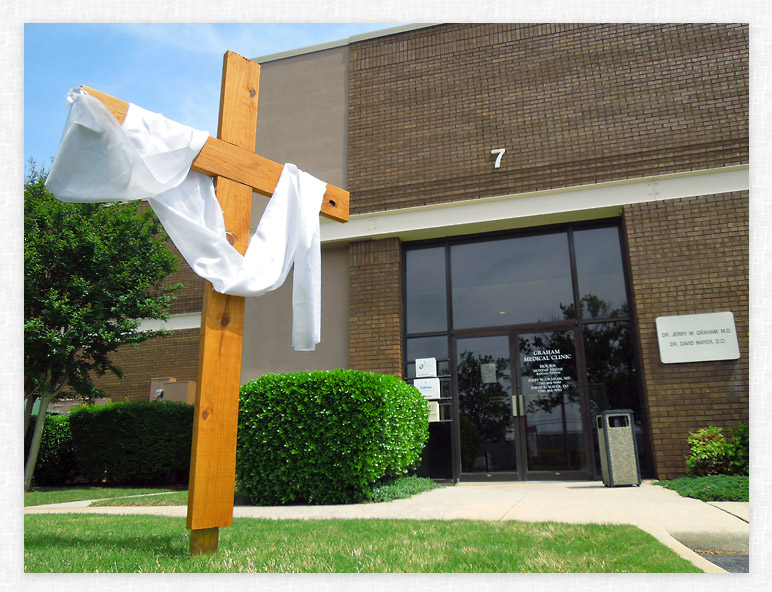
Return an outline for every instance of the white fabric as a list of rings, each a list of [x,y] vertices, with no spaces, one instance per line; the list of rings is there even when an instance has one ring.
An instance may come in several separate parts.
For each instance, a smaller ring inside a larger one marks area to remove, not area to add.
[[[101,102],[79,90],[70,92],[71,110],[61,142],[46,182],[48,190],[60,200],[74,202],[109,202],[147,199],[170,237],[193,270],[211,283],[216,291],[237,296],[258,296],[281,286],[294,263],[292,346],[299,351],[313,350],[320,339],[321,309],[321,265],[318,215],[326,185],[291,164],[285,164],[278,184],[244,256],[238,253],[227,240],[222,212],[210,177],[189,171],[190,165],[208,137],[207,132],[198,131],[130,104],[122,127]]]

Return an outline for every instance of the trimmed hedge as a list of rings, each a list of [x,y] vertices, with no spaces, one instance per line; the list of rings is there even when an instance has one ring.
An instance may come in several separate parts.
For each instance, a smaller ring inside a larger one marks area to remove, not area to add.
[[[271,375],[250,382],[241,388],[236,476],[239,491],[248,496],[253,504],[266,505],[299,503],[328,504],[362,502],[379,481],[403,475],[417,466],[428,435],[428,409],[424,398],[414,387],[395,377],[349,370],[334,370]]]
[[[147,484],[186,480],[189,469],[194,407],[185,403],[134,401],[90,407],[82,407],[71,411],[69,418],[78,468],[81,476],[91,482],[106,482],[110,484]]]
[[[39,452],[33,476],[33,486],[46,486],[63,485],[75,479],[77,475],[77,469],[68,415],[48,415],[46,419],[43,429]],[[31,441],[37,416],[33,415],[25,438],[24,455],[26,460]]]

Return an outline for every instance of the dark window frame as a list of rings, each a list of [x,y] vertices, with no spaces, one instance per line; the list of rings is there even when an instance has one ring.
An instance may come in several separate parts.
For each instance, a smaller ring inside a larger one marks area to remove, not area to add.
[[[619,218],[605,218],[597,220],[563,223],[520,229],[406,242],[402,242],[402,295],[401,312],[403,320],[407,318],[407,259],[409,251],[442,246],[444,252],[447,331],[439,331],[407,333],[407,322],[402,323],[402,373],[404,379],[408,380],[407,339],[446,336],[451,378],[450,392],[451,404],[451,420],[456,425],[458,421],[458,400],[454,378],[455,374],[454,339],[469,334],[499,333],[503,331],[519,332],[536,326],[548,328],[554,325],[555,329],[570,324],[577,329],[576,353],[581,370],[579,378],[584,398],[590,395],[587,384],[584,327],[592,324],[616,322],[630,322],[633,346],[632,358],[636,367],[636,381],[640,407],[645,410],[644,395],[638,348],[638,330],[632,297],[627,244],[623,231],[623,220]],[[451,255],[451,245],[485,242],[500,239],[550,234],[564,231],[568,237],[570,270],[576,318],[551,322],[534,322],[486,327],[455,329],[453,322]],[[573,232],[580,230],[588,230],[594,228],[616,228],[618,234],[627,314],[622,316],[606,317],[584,317],[580,301],[581,297]],[[458,439],[457,430],[451,430],[453,481],[458,481]],[[641,417],[647,452],[647,462],[652,463],[648,438],[648,417]],[[585,429],[593,430],[591,418],[587,418]],[[640,468],[647,473],[651,470],[649,466]]]

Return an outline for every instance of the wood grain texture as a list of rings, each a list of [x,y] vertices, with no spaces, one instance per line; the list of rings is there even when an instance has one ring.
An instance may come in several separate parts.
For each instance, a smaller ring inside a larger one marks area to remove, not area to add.
[[[219,528],[212,528],[195,530],[191,532],[189,549],[190,555],[208,555],[217,552],[219,537]]]
[[[192,163],[191,170],[211,176],[222,176],[248,186],[257,193],[270,197],[273,193],[283,168],[283,164],[278,163],[254,153],[254,146],[241,145],[219,138],[209,137],[201,150]],[[341,222],[348,222],[350,195],[348,191],[328,184],[321,208],[320,215]],[[82,88],[90,95],[98,99],[107,107],[120,123],[124,121],[128,108],[128,103],[93,88],[83,85]],[[246,126],[240,132],[245,134]],[[245,93],[249,96],[249,88]]]
[[[232,523],[235,479],[236,445],[244,311],[244,298],[219,294],[207,283],[203,306],[196,403],[194,420],[187,522],[188,529],[195,530],[227,526]],[[255,146],[259,76],[260,66],[229,51],[224,58],[223,76],[218,134],[221,140],[246,148]],[[226,229],[235,248],[243,255],[248,245],[252,191],[250,187],[221,176],[216,176],[217,195],[224,214]]]
[[[244,298],[219,294],[207,281],[203,304],[190,473],[187,526],[191,531],[190,550],[192,554],[213,553],[217,551],[219,527],[232,524],[235,480],[236,445],[244,315]],[[193,162],[191,169],[213,176],[229,240],[240,253],[245,254],[249,241],[252,192],[272,196],[284,166],[254,153],[258,107],[260,65],[229,51],[224,56],[218,138],[209,138]],[[349,192],[328,184],[320,214],[343,223],[349,219]],[[122,124],[129,109],[128,103],[85,85],[86,93],[99,99]]]

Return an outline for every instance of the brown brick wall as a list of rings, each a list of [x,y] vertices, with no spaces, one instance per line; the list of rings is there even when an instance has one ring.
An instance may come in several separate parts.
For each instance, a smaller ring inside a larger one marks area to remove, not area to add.
[[[200,329],[175,331],[172,335],[152,339],[136,347],[126,346],[120,348],[112,357],[117,366],[124,371],[124,379],[118,379],[113,373],[95,381],[96,386],[105,391],[107,396],[114,401],[133,400],[148,400],[151,378],[172,376],[178,380],[197,380],[197,370]]]
[[[183,282],[184,286],[175,293],[175,299],[172,304],[170,311],[172,315],[199,312],[202,310],[204,286],[206,282],[194,272],[180,254],[176,247],[170,241],[170,248],[179,259],[178,271],[171,274],[166,280],[166,284],[170,285]]]
[[[404,207],[730,165],[748,162],[748,26],[729,24],[454,24],[431,27],[350,44],[348,188],[352,191],[351,211],[355,214]],[[499,169],[494,171],[491,148],[507,148]]]
[[[349,249],[350,297],[349,308],[349,366],[353,369],[402,376],[401,336],[402,298],[401,246],[398,238],[372,240],[350,243]]]
[[[111,357],[115,364],[123,370],[124,378],[120,379],[110,373],[101,378],[93,377],[96,386],[105,391],[107,396],[114,401],[129,399],[147,400],[150,386],[150,378],[171,376],[179,380],[196,380],[200,329],[176,331],[173,335],[155,338],[136,347],[126,346],[120,348]],[[205,280],[196,275],[180,254],[175,245],[169,240],[168,247],[179,260],[178,269],[164,280],[164,285],[183,283],[182,287],[176,292],[170,310],[171,315],[200,312],[202,309]]]
[[[163,285],[168,286],[179,283],[184,285],[174,293],[174,300],[169,311],[173,315],[198,312],[202,311],[203,291],[206,281],[193,272],[172,241],[168,239],[167,244],[169,249],[178,260],[178,270],[170,275],[164,280]],[[151,207],[144,201],[139,210],[145,211]]]
[[[631,205],[624,208],[624,221],[640,343],[640,352],[656,473],[659,478],[667,479],[683,475],[688,452],[687,437],[690,431],[713,425],[728,429],[739,421],[749,421],[749,206],[748,191]],[[671,364],[663,364],[660,360],[655,325],[655,317],[729,311],[734,313],[741,354],[740,360]]]

